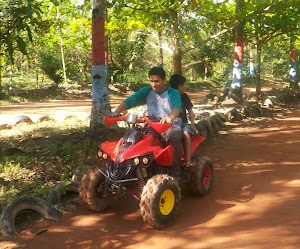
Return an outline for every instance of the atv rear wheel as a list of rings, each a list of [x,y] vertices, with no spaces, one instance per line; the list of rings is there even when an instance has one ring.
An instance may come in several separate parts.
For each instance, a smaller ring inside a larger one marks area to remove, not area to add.
[[[166,226],[174,220],[179,210],[181,199],[181,195],[179,186],[177,181],[172,177],[168,175],[164,174],[165,175],[159,174],[161,175],[156,175],[149,179],[143,189],[140,202],[140,208],[143,219],[147,223],[155,228],[161,228]]]
[[[79,195],[85,205],[92,210],[97,211],[103,211],[109,207],[112,201],[112,196],[105,196],[103,195],[105,190],[105,178],[99,170],[98,166],[93,168],[89,169],[85,175],[83,177],[80,183],[79,190]]]
[[[197,195],[203,195],[201,196],[207,195],[212,187],[214,178],[214,169],[212,161],[207,157],[204,156],[200,158],[200,160],[191,169],[189,182],[187,184],[187,190],[191,193]]]

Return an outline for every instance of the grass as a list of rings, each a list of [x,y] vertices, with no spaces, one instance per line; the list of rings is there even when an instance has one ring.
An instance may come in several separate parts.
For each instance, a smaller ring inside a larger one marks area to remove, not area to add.
[[[29,125],[25,124],[20,124],[9,130],[0,130],[0,211],[11,201],[15,198],[21,196],[36,196],[46,199],[49,192],[53,185],[59,182],[70,180],[76,169],[85,172],[88,168],[97,164],[98,160],[96,156],[96,152],[98,144],[106,140],[121,137],[122,129],[118,132],[109,130],[109,129],[94,131],[89,130],[86,121],[79,122],[78,119],[69,119],[59,123],[46,121],[41,123],[33,124]]]
[[[59,100],[72,99],[80,97],[81,98],[91,98],[91,86],[81,86],[73,84],[69,84],[68,86],[64,86],[56,85],[50,80],[45,76],[41,75],[38,84],[36,81],[36,77],[34,71],[30,71],[23,74],[19,73],[15,73],[12,78],[7,74],[3,76],[2,81],[2,89],[0,101],[0,104],[4,104],[24,102],[35,102],[45,100],[50,100],[54,99]]]

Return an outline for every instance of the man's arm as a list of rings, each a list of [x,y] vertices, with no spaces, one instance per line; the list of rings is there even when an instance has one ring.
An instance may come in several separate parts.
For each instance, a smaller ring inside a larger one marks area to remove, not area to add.
[[[125,104],[123,101],[115,110],[115,111],[110,114],[111,117],[115,117],[119,116],[121,112],[125,111],[127,109]]]
[[[189,118],[191,123],[191,127],[192,129],[195,133],[196,134],[200,133],[199,132],[195,125],[195,115],[192,109],[193,108],[189,109],[188,110]]]
[[[128,97],[116,108],[114,112],[111,113],[111,117],[115,117],[119,115],[122,112],[133,107],[147,103],[146,102],[146,98],[150,91],[151,91],[151,87],[149,86],[147,86],[142,88]]]

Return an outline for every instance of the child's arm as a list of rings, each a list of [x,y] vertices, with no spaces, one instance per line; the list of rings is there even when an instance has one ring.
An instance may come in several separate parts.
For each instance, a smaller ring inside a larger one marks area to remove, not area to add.
[[[199,132],[195,125],[195,115],[191,107],[188,111],[189,121],[190,119],[191,124],[190,124],[192,129],[195,133],[196,134],[200,133]]]

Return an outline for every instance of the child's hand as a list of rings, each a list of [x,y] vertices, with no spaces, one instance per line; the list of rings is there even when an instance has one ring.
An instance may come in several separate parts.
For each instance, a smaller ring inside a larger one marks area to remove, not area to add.
[[[191,124],[191,128],[195,134],[199,134],[199,130],[196,128],[194,124]]]

